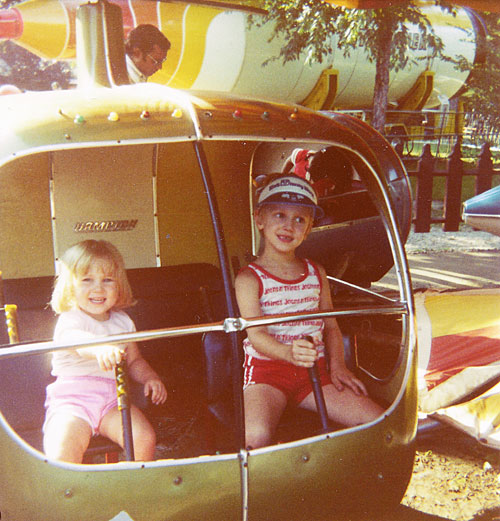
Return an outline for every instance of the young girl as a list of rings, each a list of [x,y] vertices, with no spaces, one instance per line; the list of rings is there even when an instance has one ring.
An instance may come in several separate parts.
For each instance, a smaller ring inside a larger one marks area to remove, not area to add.
[[[289,322],[275,325],[249,328],[244,344],[245,352],[244,399],[247,446],[255,448],[270,444],[275,429],[286,405],[290,401],[303,408],[317,410],[307,369],[317,361],[329,419],[350,426],[372,421],[383,413],[383,409],[370,399],[364,386],[345,366],[342,337],[335,318]],[[256,260],[241,271],[235,281],[236,296],[242,317],[247,318],[264,315],[332,309],[332,301],[325,270],[310,260],[298,258],[295,251],[311,231],[314,218],[323,211],[318,206],[315,192],[306,180],[292,175],[281,175],[272,179],[260,192],[254,220],[260,232],[262,241],[261,250]],[[324,350],[329,354],[330,368],[328,373]]]
[[[115,345],[109,345],[53,352],[52,373],[58,379],[47,387],[46,416],[44,427],[44,451],[49,457],[70,462],[80,463],[93,435],[100,434],[123,446],[121,415],[117,407],[117,401],[114,368],[122,359],[126,357],[129,375],[144,386],[144,395],[150,395],[153,404],[161,404],[166,400],[167,392],[159,377],[142,357],[135,343]],[[86,240],[71,247],[63,255],[51,302],[52,307],[56,313],[60,313],[55,329],[54,340],[62,342],[82,341],[96,337],[136,331],[133,322],[121,309],[134,304],[121,255],[113,245],[105,241]],[[132,404],[131,411],[134,451],[136,460],[151,460],[154,456],[156,439],[153,428],[140,410]]]

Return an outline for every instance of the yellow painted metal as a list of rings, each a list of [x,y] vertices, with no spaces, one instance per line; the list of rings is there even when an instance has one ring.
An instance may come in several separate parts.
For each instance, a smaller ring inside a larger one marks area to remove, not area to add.
[[[248,459],[249,479],[249,500],[248,521],[267,519],[289,521],[322,521],[335,518],[335,512],[344,511],[353,516],[358,508],[365,513],[371,507],[380,507],[385,504],[398,503],[411,477],[414,454],[413,442],[416,430],[416,419],[413,413],[417,399],[415,388],[415,369],[412,369],[404,396],[394,411],[378,424],[349,433],[319,441],[312,439],[291,445],[285,444],[258,451],[251,451]]]
[[[102,465],[66,465],[47,462],[42,454],[25,448],[14,439],[13,434],[0,415],[0,459],[3,468],[0,477],[0,510],[3,521],[89,521],[109,521],[121,512],[127,513],[133,521],[184,521],[188,519],[205,519],[209,521],[235,520],[240,518],[240,469],[237,455],[200,458],[192,460],[164,460],[153,464],[125,463]]]
[[[202,65],[205,54],[206,33],[210,24],[215,17],[223,12],[221,9],[210,8],[206,8],[202,10],[197,9],[193,9],[188,6],[184,12],[182,28],[182,50],[180,59],[175,72],[168,82],[168,86],[185,89],[190,88],[198,76]]]
[[[107,142],[118,144],[123,141],[138,139],[142,141],[160,137],[165,140],[193,137],[197,134],[191,118],[191,104],[197,98],[156,84],[118,86],[110,90],[105,88],[49,92],[28,93],[16,96],[3,96],[0,102],[3,126],[9,130],[2,143],[2,163],[9,154],[29,150],[31,146],[38,148],[46,146],[52,149],[84,143]],[[118,120],[109,117],[111,112],[116,113]],[[204,107],[203,101],[199,100],[200,107]],[[43,133],[37,131],[43,126]]]
[[[40,3],[36,0],[29,0],[15,6],[21,12],[23,19],[23,36],[16,42],[28,50],[44,58],[51,59],[62,59],[75,55],[75,30],[74,13],[70,1],[66,8],[62,0],[44,0],[43,10],[40,9]],[[42,41],[40,34],[51,34],[50,38]],[[73,11],[68,14],[67,8]]]
[[[249,178],[249,170],[257,143],[241,141],[230,141],[228,142],[205,142],[205,150],[212,174],[215,191],[218,195],[218,205],[224,232],[225,241],[230,255],[231,266],[237,271],[238,266],[243,266],[247,264],[251,255],[251,222]]]
[[[159,231],[160,255],[162,265],[170,265],[199,262],[206,262],[218,266],[218,259],[212,227],[212,223],[202,179],[191,142],[185,142],[159,146],[158,154],[157,179],[157,198]]]
[[[18,324],[17,317],[17,306],[14,304],[6,304],[4,307],[5,315],[7,330],[9,341],[12,344],[19,342]]]
[[[41,153],[32,156],[20,157],[4,165],[1,170],[0,181],[0,191],[2,195],[2,204],[0,210],[0,243],[2,247],[0,251],[0,263],[5,279],[33,276],[54,275],[53,239],[51,225],[51,216],[49,190],[50,174],[50,158],[48,153]]]
[[[52,189],[52,221],[56,259],[73,244],[83,239],[99,239],[108,236],[123,255],[125,264],[129,268],[155,267],[157,265],[153,191],[153,167],[154,145],[149,144],[106,147],[91,146],[67,150],[54,151],[51,155]],[[103,223],[133,223],[122,227],[118,231],[106,232]]]
[[[0,104],[4,126],[10,129],[1,145],[0,165],[13,158],[13,154],[25,154],[31,151],[103,144],[107,146],[138,142],[159,141],[188,141],[198,139],[251,139],[271,138],[300,140],[304,138],[339,141],[350,147],[362,147],[371,158],[375,157],[373,152],[356,133],[313,111],[296,106],[262,101],[252,101],[223,94],[191,92],[187,93],[156,84],[143,84],[116,87],[112,89],[87,89],[83,90],[33,93],[1,97]]]
[[[168,84],[169,80],[174,77],[179,65],[183,51],[183,36],[184,32],[183,23],[184,14],[186,10],[186,5],[179,3],[161,3],[158,7],[158,16],[160,28],[165,34],[168,34],[168,38],[172,45],[168,52],[168,58],[160,70],[151,77],[151,81]]]
[[[125,50],[123,36],[122,10],[118,5],[108,2],[102,2],[95,5],[90,4],[82,5],[77,12],[77,28],[76,35],[79,52],[77,56],[78,86],[97,86],[110,87],[114,85],[128,84],[129,80],[125,58]]]
[[[322,73],[315,86],[309,94],[300,104],[306,107],[316,110],[329,110],[333,109],[335,97],[337,93],[338,83],[338,70],[332,69],[325,69]]]
[[[424,106],[432,93],[434,82],[433,82],[435,74],[433,71],[424,71],[419,77],[412,88],[408,92],[407,94],[398,100],[398,110],[411,111],[421,110]]]

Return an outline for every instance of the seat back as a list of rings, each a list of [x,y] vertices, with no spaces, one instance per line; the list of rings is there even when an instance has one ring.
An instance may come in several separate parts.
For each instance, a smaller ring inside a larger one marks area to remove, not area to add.
[[[220,272],[214,265],[198,263],[199,264],[173,266],[162,268],[153,268],[129,270],[128,275],[137,304],[127,311],[136,325],[138,331],[143,330],[183,326],[221,320],[225,317],[226,309]],[[142,355],[165,380],[168,388],[170,402],[174,399],[184,400],[184,394],[195,399],[196,392],[199,396],[204,391],[200,383],[203,379],[204,370],[201,335],[197,334],[141,342],[140,347]]]
[[[208,409],[215,417],[219,421],[225,426],[231,429],[234,427],[234,403],[232,369],[232,353],[230,340],[228,334],[221,332],[209,332],[204,335],[203,340],[203,351],[205,359],[206,373],[206,396]]]

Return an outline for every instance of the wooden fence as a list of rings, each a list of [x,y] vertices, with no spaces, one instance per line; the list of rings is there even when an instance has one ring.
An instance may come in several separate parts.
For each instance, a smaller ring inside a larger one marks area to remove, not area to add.
[[[429,232],[431,223],[443,223],[443,231],[458,231],[462,218],[462,184],[464,176],[475,176],[475,196],[491,188],[494,175],[500,174],[500,170],[494,170],[490,145],[487,143],[482,146],[476,165],[473,169],[465,169],[462,151],[462,141],[458,139],[451,154],[446,160],[446,166],[442,169],[436,168],[437,158],[432,155],[430,143],[424,144],[421,156],[417,158],[408,158],[403,155],[403,147],[400,143],[395,147],[405,164],[409,175],[416,178],[416,191],[414,199],[415,214],[413,220],[415,232]],[[443,212],[443,217],[437,218],[432,216],[432,194],[434,177],[446,177],[446,185]]]

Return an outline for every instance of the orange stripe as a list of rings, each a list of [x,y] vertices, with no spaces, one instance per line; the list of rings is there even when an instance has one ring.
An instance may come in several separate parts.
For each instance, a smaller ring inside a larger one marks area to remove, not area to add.
[[[500,339],[493,337],[483,336],[480,331],[475,331],[465,335],[449,335],[433,339],[432,342],[431,355],[425,376],[425,380],[429,389],[463,370],[468,367],[477,366],[484,366],[499,361]]]
[[[157,2],[143,2],[135,0],[132,0],[131,4],[131,8],[135,21],[135,25],[146,24],[152,24],[158,26],[157,6]]]

